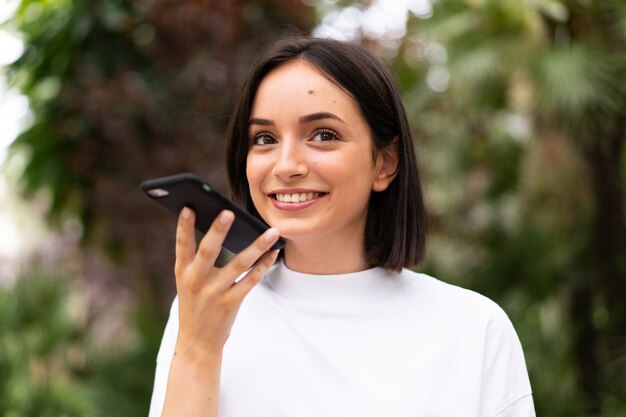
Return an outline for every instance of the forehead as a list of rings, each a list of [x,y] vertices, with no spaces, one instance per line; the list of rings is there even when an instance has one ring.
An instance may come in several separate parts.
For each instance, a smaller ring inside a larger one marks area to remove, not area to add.
[[[284,110],[294,110],[293,106],[308,106],[321,107],[318,110],[345,112],[360,112],[359,106],[350,94],[340,87],[315,66],[307,61],[300,59],[283,64],[269,72],[261,81],[255,95],[252,111],[253,115],[260,111],[269,111],[280,112]]]

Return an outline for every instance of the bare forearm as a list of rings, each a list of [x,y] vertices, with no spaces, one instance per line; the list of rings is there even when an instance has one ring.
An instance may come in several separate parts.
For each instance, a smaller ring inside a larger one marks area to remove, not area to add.
[[[199,360],[191,358],[187,355],[177,352],[172,359],[170,369],[162,417],[214,417],[218,417],[221,362],[221,353],[216,353],[205,359]]]

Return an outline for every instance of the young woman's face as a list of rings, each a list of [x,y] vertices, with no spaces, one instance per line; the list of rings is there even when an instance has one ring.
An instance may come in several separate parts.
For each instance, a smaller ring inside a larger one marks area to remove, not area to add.
[[[326,78],[312,64],[299,60],[282,65],[271,72],[260,83],[252,108],[249,126],[250,149],[247,158],[247,176],[254,205],[266,222],[277,229],[288,241],[309,240],[324,238],[361,240],[364,234],[369,197],[372,190],[380,191],[387,187],[387,182],[379,178],[383,163],[380,151],[374,159],[370,129],[353,98]]]

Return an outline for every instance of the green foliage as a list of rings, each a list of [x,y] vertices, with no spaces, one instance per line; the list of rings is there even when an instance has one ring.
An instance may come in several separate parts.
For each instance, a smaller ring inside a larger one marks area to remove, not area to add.
[[[538,415],[562,416],[583,415],[624,415],[625,375],[624,371],[626,315],[623,306],[626,246],[624,161],[622,157],[626,135],[625,37],[620,24],[626,10],[623,2],[541,1],[537,2],[480,0],[463,2],[435,1],[433,18],[414,24],[404,43],[407,50],[441,45],[447,53],[443,65],[450,77],[448,88],[437,96],[425,91],[421,81],[406,85],[414,123],[424,157],[434,225],[427,270],[437,276],[474,289],[498,301],[510,315],[524,344]],[[423,72],[430,72],[435,64],[425,59]]]
[[[129,417],[146,414],[152,387],[154,360],[161,337],[154,337],[156,327],[161,328],[154,318],[154,312],[150,311],[151,320],[139,319],[131,330],[136,333],[135,342],[129,342],[114,349],[94,345],[93,322],[85,319],[85,293],[71,287],[67,278],[57,273],[35,269],[24,273],[19,277],[14,286],[0,289],[0,407],[0,415],[13,417],[42,416],[110,416]]]
[[[623,111],[625,87],[620,81],[620,76],[626,69],[621,55],[614,56],[614,51],[583,41],[572,41],[569,45],[545,51],[538,56],[535,64],[530,70],[535,81],[537,92],[537,105],[541,111],[563,127],[566,133],[574,139],[593,140],[598,131],[609,131],[615,128],[615,116]]]
[[[49,212],[52,219],[56,219],[64,213],[84,215],[86,196],[86,189],[90,186],[84,172],[76,172],[76,159],[84,158],[83,143],[93,138],[93,126],[68,105],[65,95],[73,88],[81,87],[81,77],[76,74],[82,71],[95,71],[99,77],[110,77],[125,67],[138,68],[145,67],[146,59],[135,46],[129,43],[128,25],[139,16],[141,8],[131,2],[39,1],[25,1],[21,4],[12,22],[24,36],[26,47],[24,54],[12,65],[10,74],[14,82],[29,99],[32,110],[36,116],[34,124],[15,141],[13,149],[28,149],[29,161],[23,175],[25,191],[29,196],[42,189],[48,189],[52,198]],[[116,50],[116,59],[111,59],[110,50]]]
[[[3,376],[0,388],[0,414],[8,416],[72,416],[95,415],[93,405],[86,399],[84,386],[81,382],[81,364],[75,361],[80,352],[83,335],[82,329],[73,322],[66,304],[67,299],[62,281],[54,274],[43,274],[35,273],[31,276],[22,277],[12,291],[4,287],[0,293],[0,353],[0,368]]]

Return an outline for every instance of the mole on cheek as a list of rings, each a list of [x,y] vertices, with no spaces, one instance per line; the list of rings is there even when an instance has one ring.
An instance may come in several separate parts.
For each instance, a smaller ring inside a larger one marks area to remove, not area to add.
[[[308,90],[308,94],[311,95],[315,94],[314,93],[314,90]]]

